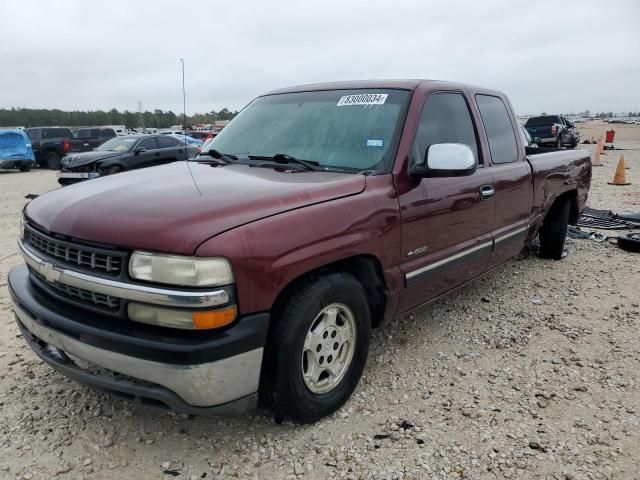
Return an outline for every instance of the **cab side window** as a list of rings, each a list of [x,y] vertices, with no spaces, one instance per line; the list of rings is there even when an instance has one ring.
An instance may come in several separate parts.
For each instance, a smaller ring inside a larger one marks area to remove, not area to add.
[[[140,141],[137,146],[136,148],[138,149],[143,148],[147,150],[154,150],[157,148],[156,144],[156,139],[153,137],[149,137],[151,138],[146,138]]]
[[[431,145],[442,143],[459,143],[469,146],[473,152],[477,163],[482,163],[479,159],[477,138],[470,112],[466,100],[462,94],[454,92],[441,92],[431,94],[424,104],[412,150],[412,160],[414,164],[424,162],[426,152]]]
[[[518,152],[515,134],[513,129],[508,111],[503,101],[498,97],[487,95],[476,95],[476,101],[481,114],[490,149],[492,162],[498,164],[514,162],[518,159]]]

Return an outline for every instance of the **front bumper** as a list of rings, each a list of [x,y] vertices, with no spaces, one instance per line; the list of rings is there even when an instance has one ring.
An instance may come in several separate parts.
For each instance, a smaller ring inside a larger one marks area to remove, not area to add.
[[[72,379],[127,398],[189,414],[216,415],[238,414],[256,406],[263,350],[266,339],[269,317],[267,313],[241,317],[230,327],[219,332],[201,333],[203,339],[191,332],[176,332],[173,339],[171,329],[122,322],[61,304],[39,290],[29,279],[29,272],[26,266],[19,266],[11,270],[8,281],[17,323],[25,339],[38,356],[55,369]]]
[[[102,175],[98,172],[75,172],[63,171],[57,174],[58,180],[59,185],[67,185],[91,179],[100,177]]]

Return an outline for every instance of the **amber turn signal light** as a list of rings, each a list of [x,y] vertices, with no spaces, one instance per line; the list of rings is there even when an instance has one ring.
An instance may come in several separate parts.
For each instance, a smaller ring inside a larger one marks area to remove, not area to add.
[[[192,313],[192,320],[194,329],[208,329],[219,328],[227,325],[233,322],[237,315],[237,308],[233,305],[228,307],[222,308],[210,311],[198,311]]]

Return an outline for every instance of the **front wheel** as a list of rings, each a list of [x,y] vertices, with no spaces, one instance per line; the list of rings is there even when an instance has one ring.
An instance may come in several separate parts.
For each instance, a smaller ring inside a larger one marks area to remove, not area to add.
[[[365,366],[368,354],[371,323],[369,307],[363,287],[353,276],[345,273],[335,273],[302,280],[285,299],[274,319],[264,357],[261,384],[261,396],[272,409],[277,417],[288,417],[297,422],[304,423],[313,422],[339,409],[348,399],[357,385]]]
[[[123,170],[123,168],[121,166],[115,165],[110,167],[105,168],[103,174],[106,175],[110,175],[122,172]]]
[[[31,169],[31,165],[29,164],[19,165],[19,170],[22,172],[29,172]]]

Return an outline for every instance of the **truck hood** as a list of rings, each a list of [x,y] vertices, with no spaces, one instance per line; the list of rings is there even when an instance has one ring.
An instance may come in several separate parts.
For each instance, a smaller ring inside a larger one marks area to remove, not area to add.
[[[99,151],[88,151],[90,152],[76,153],[68,155],[63,158],[61,163],[63,168],[67,170],[87,165],[97,161],[120,156],[124,154],[121,152]]]
[[[271,168],[231,165],[218,167],[190,162],[190,171],[185,161],[166,165],[117,174],[83,182],[41,195],[26,206],[26,215],[29,220],[49,232],[68,236],[83,240],[127,248],[188,255],[192,255],[200,244],[211,237],[238,226],[283,212],[359,193],[365,189],[365,175],[300,171],[277,171]]]

